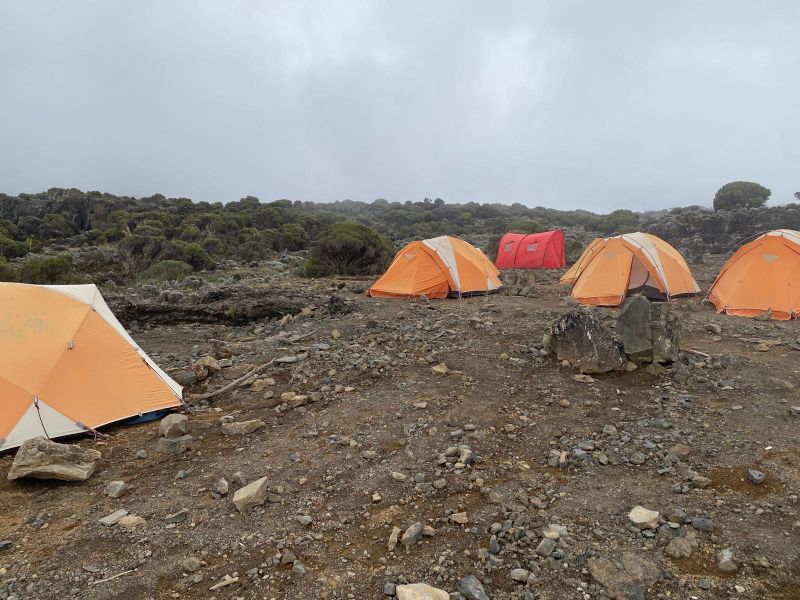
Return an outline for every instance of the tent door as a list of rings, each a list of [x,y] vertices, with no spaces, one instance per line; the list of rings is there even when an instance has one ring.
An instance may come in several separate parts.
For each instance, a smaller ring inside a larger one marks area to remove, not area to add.
[[[667,300],[666,294],[660,290],[657,282],[650,272],[635,254],[632,260],[629,280],[628,285],[628,295],[639,293],[652,300]]]

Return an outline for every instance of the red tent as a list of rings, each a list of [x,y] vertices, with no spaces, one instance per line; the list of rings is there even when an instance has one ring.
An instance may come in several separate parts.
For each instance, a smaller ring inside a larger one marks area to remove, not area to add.
[[[559,230],[531,234],[525,234],[507,233],[501,238],[498,249],[495,264],[498,269],[535,269],[564,268],[566,263],[563,232]]]

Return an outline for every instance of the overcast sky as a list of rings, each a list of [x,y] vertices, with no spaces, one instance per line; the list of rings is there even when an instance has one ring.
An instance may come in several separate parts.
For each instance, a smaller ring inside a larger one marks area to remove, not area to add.
[[[609,211],[618,208],[647,209],[710,203],[717,188],[734,179],[754,180],[773,189],[771,204],[787,203],[800,188],[800,1],[640,1],[330,0],[277,2],[262,0],[0,0],[0,193],[36,192],[52,187],[72,187],[138,196],[160,193],[223,202],[254,194],[264,201],[285,198],[316,201],[443,198],[449,202],[497,202]]]

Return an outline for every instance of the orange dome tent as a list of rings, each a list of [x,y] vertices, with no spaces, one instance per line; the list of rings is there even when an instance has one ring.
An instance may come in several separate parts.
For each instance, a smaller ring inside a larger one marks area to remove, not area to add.
[[[778,320],[787,320],[800,314],[800,231],[782,229],[769,232],[740,247],[722,268],[708,294],[708,300],[714,304],[718,312],[741,316],[756,316],[771,310],[771,318]]]
[[[579,259],[561,279],[561,283],[573,284],[572,294],[581,304],[613,306],[620,305],[629,294],[640,293],[652,299],[668,300],[674,296],[694,294],[700,291],[683,257],[671,246],[656,236],[638,232],[607,238],[598,238],[592,241]]]
[[[0,426],[0,451],[16,447],[28,439],[42,436],[52,438],[88,431],[112,422],[158,410],[180,406],[182,389],[159,368],[135,343],[109,309],[95,285],[40,286],[0,282]]]
[[[411,242],[398,252],[389,268],[368,291],[368,296],[379,297],[399,297],[406,298],[417,297],[423,294],[429,298],[444,298],[451,294],[459,296],[490,291],[500,287],[499,272],[483,252],[463,240],[450,236],[442,236],[436,238]]]

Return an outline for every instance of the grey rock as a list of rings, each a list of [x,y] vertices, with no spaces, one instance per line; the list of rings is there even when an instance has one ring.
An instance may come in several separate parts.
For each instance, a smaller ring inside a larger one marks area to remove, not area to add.
[[[696,529],[707,532],[713,532],[714,528],[714,524],[712,519],[707,518],[703,517],[695,517],[691,519],[692,526]]]
[[[105,486],[104,490],[104,494],[110,498],[117,499],[122,496],[123,493],[127,486],[127,484],[123,481],[111,481]]]
[[[527,569],[518,568],[511,570],[510,575],[511,579],[515,581],[524,583],[527,582],[530,573]]]
[[[389,582],[387,582],[384,586],[384,595],[389,596],[394,596],[396,593],[396,584]]]
[[[672,558],[679,559],[683,559],[691,557],[694,550],[694,546],[687,538],[681,537],[677,537],[672,539],[665,549],[665,554]]]
[[[640,294],[634,294],[625,301],[617,321],[617,331],[621,338],[625,352],[634,363],[661,363],[676,361],[680,349],[682,330],[680,320],[667,304],[650,302],[646,297]]]
[[[556,548],[557,543],[554,539],[544,538],[539,544],[536,549],[536,553],[540,556],[545,557],[545,558],[551,555]]]
[[[107,527],[112,526],[116,524],[124,517],[129,513],[125,509],[120,509],[102,518],[99,522],[103,525]]]
[[[0,540],[0,551],[2,551],[7,550],[11,548],[13,544],[10,540]]]
[[[156,452],[177,456],[193,448],[194,442],[192,435],[184,435],[180,437],[167,438],[165,437],[159,438],[155,448]]]
[[[473,575],[468,575],[459,580],[458,587],[459,592],[468,600],[489,600],[489,597],[479,579]]]
[[[223,435],[245,435],[253,433],[267,426],[264,422],[258,419],[238,422],[224,422],[221,427]]]
[[[138,450],[135,454],[136,459],[145,459],[149,456],[146,450],[140,449],[142,450]]]
[[[557,320],[550,328],[547,341],[550,348],[559,360],[565,360],[582,373],[603,373],[615,370],[622,370],[627,363],[622,344],[614,335],[598,318],[594,312],[584,309],[572,310]]]
[[[200,559],[194,556],[190,556],[184,560],[181,564],[182,570],[188,572],[194,572],[200,569],[202,564]]]
[[[422,537],[423,526],[421,522],[415,522],[407,528],[407,529],[403,534],[400,541],[407,548],[417,543]]]
[[[725,573],[735,573],[738,569],[738,565],[734,560],[732,550],[728,548],[721,551],[718,555],[718,561],[717,566],[719,570]]]
[[[267,478],[263,477],[236,491],[233,497],[233,503],[239,511],[243,513],[255,507],[263,504],[266,500],[268,492]]]
[[[753,469],[749,469],[747,476],[749,481],[755,484],[760,484],[764,482],[766,478],[766,474],[760,471]]]
[[[189,431],[189,423],[187,415],[172,413],[163,418],[159,424],[159,433],[161,437],[170,438],[178,438],[186,435]]]
[[[15,480],[20,478],[29,477],[41,479],[53,479],[67,481],[84,481],[90,478],[95,470],[97,461],[102,457],[101,452],[91,449],[85,449],[75,445],[60,444],[41,437],[24,441],[17,452],[7,476],[9,480]]]
[[[656,581],[659,575],[658,568],[651,563],[631,553],[625,553],[618,564],[606,558],[591,558],[588,562],[588,568],[591,575],[606,591],[610,597],[619,600],[644,600],[647,587]]]
[[[184,522],[188,519],[189,515],[189,511],[186,509],[182,509],[174,513],[169,514],[165,517],[165,521],[169,524],[178,524]]]

